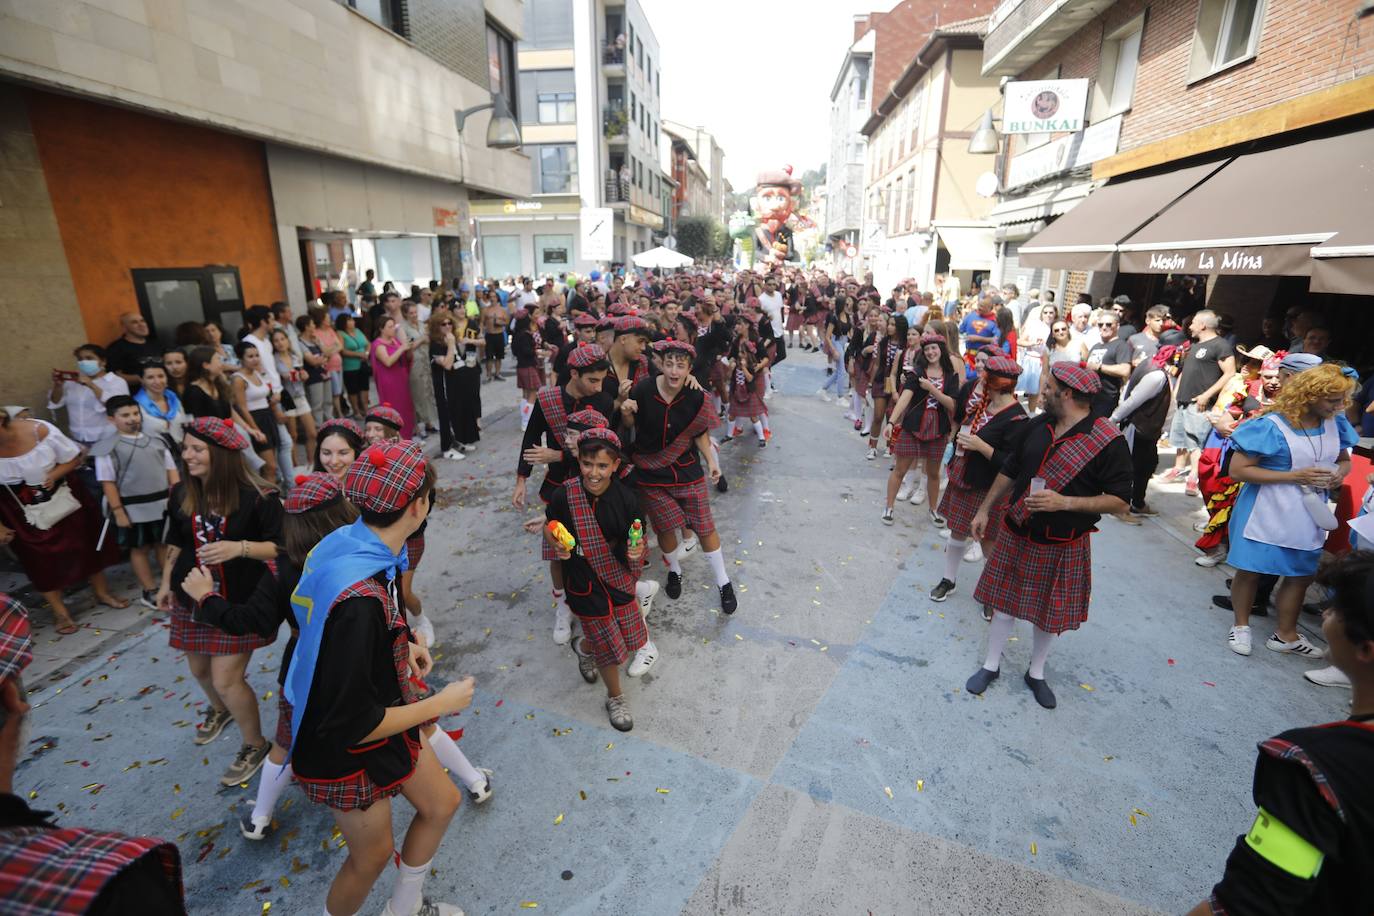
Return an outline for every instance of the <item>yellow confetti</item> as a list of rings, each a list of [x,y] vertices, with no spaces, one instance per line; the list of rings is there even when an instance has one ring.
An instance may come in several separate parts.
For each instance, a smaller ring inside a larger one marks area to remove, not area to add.
[[[484,629],[484,635],[490,636],[493,630],[489,627]]]
[[[670,794],[671,789],[663,788],[659,787],[661,788],[656,788],[656,792],[659,794]]]
[[[533,909],[538,908],[539,904],[534,901],[525,901],[520,904],[521,908],[528,909]]]
[[[812,599],[812,604],[816,606],[821,606],[821,602],[815,599]]]
[[[1094,687],[1086,683],[1080,683],[1080,687],[1085,690],[1090,692],[1094,690]]]
[[[610,750],[614,748],[614,742],[610,742],[612,743],[608,743],[605,747],[606,750]]]
[[[1148,813],[1137,807],[1138,808],[1133,808],[1133,813],[1145,817],[1151,816]]]
[[[524,717],[528,720],[532,720],[535,718],[535,714],[531,713],[529,713]]]
[[[185,808],[181,807],[174,810],[171,814],[171,819],[174,820],[178,819],[184,814]]]
[[[1137,826],[1137,820],[1135,815],[1132,813],[1129,817],[1129,821],[1132,826]]]
[[[1030,851],[1032,855],[1037,855],[1037,845],[1035,842],[1031,842],[1030,847]]]
[[[1108,755],[1103,757],[1104,762],[1108,762],[1112,761],[1116,759],[1114,755]]]
[[[819,641],[815,639],[811,639],[810,642],[816,646],[820,646],[821,645],[820,641]]]
[[[579,790],[579,795],[580,799],[584,801],[587,800],[587,796],[585,790]]]
[[[743,637],[739,634],[735,634],[735,638],[738,640],[743,641]]]
[[[819,651],[824,652],[828,651],[828,645],[826,646],[822,646]]]
[[[559,825],[563,822],[564,818],[564,813],[559,813],[556,817],[553,822],[555,826]]]
[[[255,879],[247,882],[243,885],[241,889],[252,889],[262,884],[262,879]]]
[[[270,901],[264,901],[261,912],[263,914],[267,914],[271,910],[272,904]]]
[[[893,793],[890,787],[884,786],[884,792],[889,799],[893,799],[894,797]]]
[[[290,880],[285,876],[281,876],[279,879],[279,884],[285,888],[290,886]]]
[[[179,784],[174,784],[173,790],[175,794],[179,794],[182,790]]]
[[[924,783],[922,779],[916,779],[916,786],[919,792],[923,792]]]

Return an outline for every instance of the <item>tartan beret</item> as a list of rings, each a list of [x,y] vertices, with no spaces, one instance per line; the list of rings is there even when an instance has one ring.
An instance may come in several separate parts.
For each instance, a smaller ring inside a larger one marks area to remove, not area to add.
[[[941,333],[930,331],[921,334],[920,341],[921,346],[932,344],[936,344],[947,347],[949,342]]]
[[[1085,394],[1097,394],[1101,389],[1101,383],[1097,373],[1087,368],[1086,364],[1064,361],[1052,365],[1050,369],[1053,376],[1061,383],[1070,388]]]
[[[426,460],[418,444],[411,441],[379,443],[366,449],[350,467],[345,477],[343,489],[346,497],[360,509],[381,513],[394,511],[404,507],[412,501],[425,478]]]
[[[284,502],[284,510],[290,514],[300,514],[310,510],[324,506],[338,500],[342,495],[342,489],[331,474],[324,472],[314,473],[296,476],[295,485],[288,494]]]
[[[567,418],[567,423],[571,426],[576,426],[582,429],[603,428],[610,426],[608,420],[601,412],[591,408],[585,408],[570,414]]]
[[[331,430],[337,428],[345,430],[360,438],[364,437],[364,432],[361,426],[354,420],[350,418],[333,418],[326,421],[320,426],[318,434],[320,439],[329,434]]]
[[[681,353],[687,355],[690,359],[695,359],[696,351],[693,345],[669,338],[652,343],[652,349],[657,353],[663,356],[673,353]]]
[[[585,312],[580,312],[573,318],[573,323],[575,327],[594,327],[599,323],[597,318]]]
[[[0,683],[21,673],[32,662],[32,644],[30,622],[26,611],[22,604],[7,594],[0,593]]]
[[[607,315],[598,320],[597,327],[598,332],[616,329],[617,319],[611,316]]]
[[[1003,353],[998,353],[987,360],[985,367],[986,373],[1012,379],[1018,378],[1022,370],[1019,364]]]
[[[602,440],[619,451],[623,450],[621,441],[615,432],[606,427],[592,427],[582,432],[579,438],[579,446],[591,440]]]
[[[629,316],[633,314],[633,310],[630,305],[621,301],[617,301],[611,305],[608,309],[610,315],[618,317]]]
[[[567,365],[571,368],[582,369],[599,361],[604,361],[607,357],[605,351],[598,345],[591,343],[584,343],[574,348],[568,356]]]
[[[214,417],[202,417],[195,420],[185,431],[207,442],[231,451],[239,451],[250,447],[247,435],[237,428],[231,419],[227,420]]]
[[[369,422],[376,422],[390,427],[399,432],[404,422],[400,413],[388,403],[383,403],[370,409],[365,418]]]
[[[629,334],[636,334],[648,338],[652,333],[647,323],[642,319],[632,315],[625,315],[616,319],[614,325],[616,337]]]

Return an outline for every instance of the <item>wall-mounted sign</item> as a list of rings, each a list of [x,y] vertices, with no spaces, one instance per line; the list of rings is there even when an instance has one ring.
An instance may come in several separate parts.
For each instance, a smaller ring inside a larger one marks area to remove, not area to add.
[[[654,229],[661,230],[664,226],[664,217],[631,203],[628,213],[628,221]]]
[[[1007,83],[1004,89],[1003,133],[1029,133],[1075,132],[1083,129],[1089,79],[1068,79],[1064,80],[1017,81]]]
[[[469,208],[473,217],[504,217],[543,216],[554,214],[576,214],[580,208],[580,200],[574,195],[563,195],[534,199],[477,199],[470,201]]]
[[[582,208],[580,212],[580,252],[583,260],[597,262],[610,262],[614,255],[614,211],[610,208]]]
[[[567,264],[569,259],[567,248],[546,248],[542,248],[542,263],[547,264]]]
[[[1287,245],[1264,245],[1224,248],[1130,249],[1123,247],[1120,257],[1120,270],[1124,273],[1149,273],[1251,275],[1290,275],[1303,276],[1311,274],[1312,260],[1310,255],[1311,243]]]
[[[1047,177],[1109,157],[1117,152],[1123,116],[1117,116],[1095,124],[1080,132],[1072,134],[1014,156],[1008,165],[1006,187],[1013,188],[1040,180]]]
[[[457,210],[453,209],[437,207],[432,207],[434,227],[444,229],[457,229],[459,226],[459,214]]]

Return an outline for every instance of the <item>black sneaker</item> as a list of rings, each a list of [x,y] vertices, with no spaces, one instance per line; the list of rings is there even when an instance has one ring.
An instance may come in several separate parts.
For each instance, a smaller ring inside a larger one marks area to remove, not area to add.
[[[1000,677],[1000,671],[990,671],[985,668],[980,667],[977,672],[966,681],[965,690],[972,695],[981,695],[991,683]]]
[[[719,589],[722,612],[727,615],[732,614],[736,611],[738,604],[733,588],[732,583],[728,582]]]
[[[767,445],[767,439],[758,439],[758,448],[765,448]]]
[[[1213,605],[1218,608],[1228,611],[1234,611],[1234,606],[1232,600],[1228,595],[1214,595],[1211,600]],[[1251,616],[1264,617],[1270,616],[1267,604],[1256,601],[1251,611]]]
[[[930,593],[931,600],[938,602],[942,602],[946,600],[948,596],[956,591],[956,583],[946,578],[942,578],[938,584],[934,587]]]
[[[682,589],[682,577],[680,573],[669,571],[665,587],[665,591],[668,597],[675,600],[680,597]]]
[[[1027,671],[1024,677],[1025,683],[1031,690],[1036,700],[1043,708],[1050,709],[1056,708],[1057,702],[1055,695],[1045,679],[1032,678]]]
[[[724,493],[728,491],[728,482],[726,476],[722,474],[716,483],[717,492]]]

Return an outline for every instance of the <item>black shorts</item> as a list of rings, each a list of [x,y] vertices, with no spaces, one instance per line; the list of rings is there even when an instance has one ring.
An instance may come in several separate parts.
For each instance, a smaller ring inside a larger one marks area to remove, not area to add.
[[[505,339],[504,334],[500,333],[492,334],[489,333],[484,335],[486,345],[485,348],[485,359],[503,359],[505,355]]]
[[[367,371],[364,367],[354,370],[344,370],[343,375],[344,387],[347,394],[366,394],[369,389],[369,380]]]
[[[115,532],[118,545],[122,548],[127,549],[161,544],[163,539],[164,525],[164,520],[145,522],[133,522],[129,528],[118,527],[111,522],[111,526]]]
[[[265,436],[266,442],[261,442],[250,438],[254,450],[259,453],[276,450],[280,443],[276,419],[271,407],[257,410],[249,411],[259,429]]]

